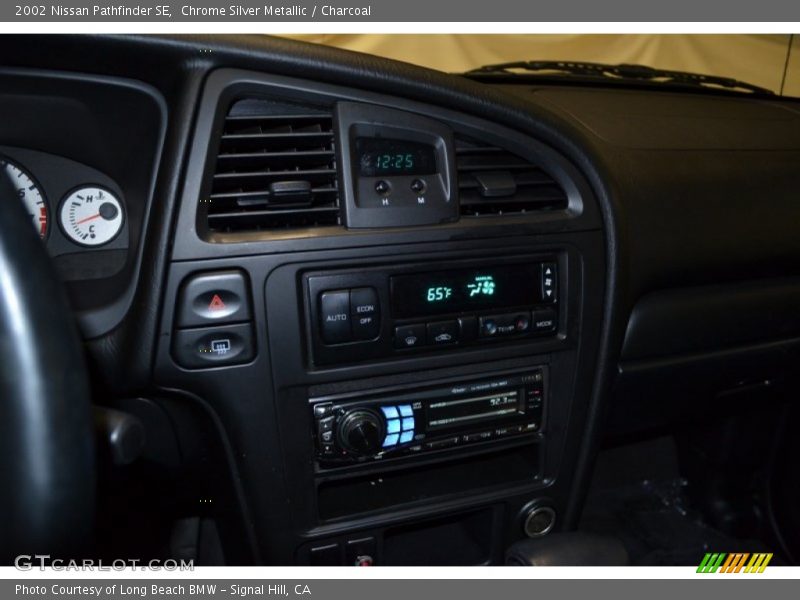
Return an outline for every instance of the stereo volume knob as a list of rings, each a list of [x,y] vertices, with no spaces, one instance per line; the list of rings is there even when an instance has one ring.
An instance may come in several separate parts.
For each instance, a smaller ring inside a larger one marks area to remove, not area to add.
[[[381,450],[384,430],[382,418],[374,412],[364,409],[355,409],[346,413],[339,420],[337,436],[341,446],[348,450],[358,454],[375,454]]]

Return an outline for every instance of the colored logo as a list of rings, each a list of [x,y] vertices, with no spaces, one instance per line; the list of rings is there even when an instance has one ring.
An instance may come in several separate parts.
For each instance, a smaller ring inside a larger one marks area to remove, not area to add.
[[[773,556],[773,553],[706,553],[703,559],[697,569],[697,573],[763,573]]]

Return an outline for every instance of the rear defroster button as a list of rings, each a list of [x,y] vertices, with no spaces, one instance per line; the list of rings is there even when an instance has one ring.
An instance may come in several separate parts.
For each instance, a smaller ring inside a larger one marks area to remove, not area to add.
[[[175,332],[173,340],[173,355],[177,363],[188,368],[205,368],[249,362],[255,355],[252,331],[250,324],[180,330]]]

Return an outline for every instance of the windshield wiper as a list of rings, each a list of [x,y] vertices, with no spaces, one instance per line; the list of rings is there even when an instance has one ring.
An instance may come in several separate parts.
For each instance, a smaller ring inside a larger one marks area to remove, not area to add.
[[[555,61],[516,61],[483,66],[463,73],[467,77],[478,79],[502,76],[562,77],[596,81],[601,80],[621,82],[637,82],[651,84],[662,84],[692,87],[712,88],[761,94],[775,95],[773,91],[745,82],[725,77],[687,72],[658,69],[643,65],[633,64],[619,64],[615,65],[587,62]]]

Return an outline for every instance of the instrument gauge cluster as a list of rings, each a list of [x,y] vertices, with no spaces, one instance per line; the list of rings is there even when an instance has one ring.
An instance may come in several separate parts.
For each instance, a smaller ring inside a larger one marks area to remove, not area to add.
[[[123,226],[124,216],[123,208],[120,200],[114,193],[101,187],[89,185],[80,187],[69,194],[62,202],[59,217],[60,224],[64,232],[70,240],[79,245],[94,247],[106,245],[114,239],[120,232]]]
[[[11,179],[19,197],[30,217],[34,227],[41,238],[45,238],[47,234],[49,215],[48,208],[41,189],[24,167],[0,156],[0,172],[4,172]]]
[[[124,267],[128,245],[126,207],[123,192],[114,181],[97,169],[63,157],[27,149],[0,146],[0,171],[10,179],[17,193],[18,200],[22,203],[30,218],[31,224],[46,246],[63,278],[69,280],[101,279],[112,276]]]

